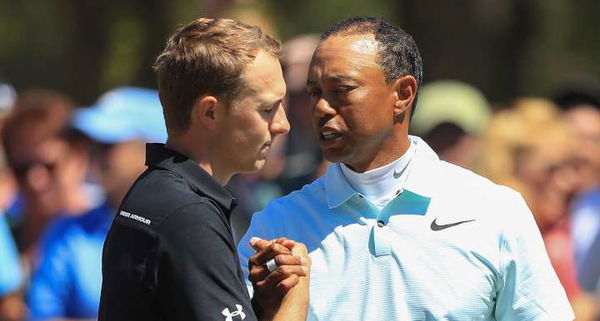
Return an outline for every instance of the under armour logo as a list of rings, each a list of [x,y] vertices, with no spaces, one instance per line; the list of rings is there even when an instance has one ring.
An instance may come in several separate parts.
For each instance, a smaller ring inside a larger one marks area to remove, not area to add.
[[[225,321],[233,321],[233,317],[238,316],[243,320],[245,319],[246,315],[242,310],[242,305],[236,304],[237,311],[231,312],[230,312],[228,308],[225,308],[222,312],[223,315],[226,316]]]

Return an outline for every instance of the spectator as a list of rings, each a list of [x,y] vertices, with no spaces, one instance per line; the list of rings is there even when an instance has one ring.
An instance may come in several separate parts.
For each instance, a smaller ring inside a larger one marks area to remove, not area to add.
[[[573,241],[577,278],[582,289],[593,296],[600,307],[600,109],[596,106],[589,104],[574,106],[565,112],[565,118],[576,136],[576,148],[574,154],[576,158],[576,172],[581,182],[579,190],[580,194],[574,202],[571,209],[571,233],[574,237]],[[600,318],[600,312],[596,317]]]
[[[477,89],[465,83],[452,80],[441,80],[425,84],[420,91],[417,109],[414,118],[411,122],[411,131],[423,138],[442,159],[468,169],[476,169],[480,151],[480,136],[487,125],[490,114],[490,106],[484,95]]]
[[[564,120],[557,106],[547,100],[536,98],[523,98],[517,100],[508,108],[495,115],[491,120],[485,144],[487,150],[484,168],[489,177],[498,182],[509,185],[522,193],[533,212],[537,224],[541,232],[551,262],[568,296],[578,320],[588,320],[595,309],[588,295],[582,292],[576,278],[576,271],[572,246],[575,235],[570,233],[569,207],[580,186],[574,164],[575,136]]]
[[[17,189],[15,180],[6,162],[6,157],[3,146],[0,146],[0,211],[3,212],[13,203],[16,196]],[[16,93],[13,87],[8,84],[0,83],[0,133],[2,129],[5,118],[9,115],[13,108],[16,100]]]
[[[94,106],[76,112],[72,122],[73,126],[91,139],[94,158],[92,163],[93,173],[101,182],[106,194],[105,202],[80,217],[64,219],[56,223],[50,230],[44,244],[44,256],[39,269],[33,276],[28,302],[31,310],[32,320],[44,320],[60,318],[77,319],[97,318],[102,280],[101,265],[102,247],[117,207],[134,180],[144,169],[145,142],[164,142],[166,138],[166,130],[162,116],[162,109],[156,91],[139,88],[117,88],[103,95]]]
[[[25,307],[22,300],[22,295],[21,291],[23,279],[19,256],[9,228],[4,216],[4,212],[6,209],[15,192],[15,187],[12,174],[6,166],[4,152],[2,146],[0,146],[0,320],[15,321],[24,319]],[[13,88],[6,84],[0,84],[0,132],[5,117],[13,107],[16,96]]]
[[[7,216],[19,250],[24,259],[24,268],[28,271],[35,267],[38,257],[38,242],[48,224],[58,215],[73,215],[85,211],[92,205],[90,199],[82,187],[88,167],[88,159],[85,148],[76,134],[68,130],[68,122],[73,106],[70,100],[59,94],[48,91],[36,90],[23,92],[17,101],[14,112],[6,119],[2,133],[2,139],[7,157],[7,162],[16,177],[20,195],[17,204],[8,209]]]
[[[20,289],[21,290],[23,278],[20,263],[19,256],[10,231],[3,215],[0,212],[0,320],[15,321],[23,319],[25,310],[22,301]]]

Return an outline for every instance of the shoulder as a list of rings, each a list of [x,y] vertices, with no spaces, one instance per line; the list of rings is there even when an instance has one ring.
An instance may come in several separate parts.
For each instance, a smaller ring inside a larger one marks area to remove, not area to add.
[[[444,161],[439,161],[439,171],[440,181],[439,190],[454,197],[467,197],[474,201],[481,200],[487,202],[513,202],[522,199],[520,193],[506,186],[497,184],[488,179],[469,170]]]
[[[435,190],[432,201],[432,206],[446,214],[477,219],[486,227],[486,231],[495,233],[499,236],[505,233],[506,228],[514,229],[515,224],[524,223],[530,229],[535,227],[531,213],[520,193],[506,186],[497,184],[486,178],[476,174],[471,171],[440,160],[438,168]]]
[[[207,200],[203,200],[195,203],[190,203],[182,206],[173,212],[164,222],[157,231],[157,236],[161,244],[161,248],[166,249],[175,253],[213,253],[220,256],[218,249],[228,248],[232,254],[235,250],[235,246],[230,225],[226,217],[222,215],[218,206]]]
[[[209,199],[203,197],[192,203],[183,204],[179,207],[170,213],[159,230],[162,231],[166,231],[170,229],[184,230],[194,226],[215,226],[222,227],[224,222],[226,224],[226,218],[219,207]]]
[[[297,215],[301,212],[319,207],[326,203],[326,195],[324,177],[321,177],[313,182],[304,186],[299,190],[294,191],[287,195],[269,202],[263,210],[256,212],[253,216],[253,221],[255,217],[257,218],[266,217],[273,218],[285,215],[288,220],[292,216]]]
[[[168,221],[172,224],[182,220],[190,219],[187,214],[191,212],[197,213],[192,218],[200,218],[204,215],[217,214],[223,215],[222,211],[210,198],[198,194],[187,180],[174,172],[158,168],[154,168],[145,172],[133,185],[124,200],[116,216],[116,220],[121,221],[124,217],[128,221],[137,221],[154,231],[159,230],[164,222]]]

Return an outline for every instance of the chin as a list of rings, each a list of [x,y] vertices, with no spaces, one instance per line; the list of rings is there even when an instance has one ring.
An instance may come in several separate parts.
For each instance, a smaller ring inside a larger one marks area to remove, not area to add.
[[[262,169],[266,163],[265,159],[261,159],[259,160],[255,160],[255,161],[244,166],[237,172],[241,173],[253,173],[258,171]]]
[[[343,155],[339,153],[334,152],[329,150],[323,150],[323,154],[324,158],[333,163],[342,163],[347,159],[347,155]]]
[[[253,172],[254,171],[258,171],[262,169],[265,165],[266,163],[266,159],[262,159],[255,161],[254,166]]]

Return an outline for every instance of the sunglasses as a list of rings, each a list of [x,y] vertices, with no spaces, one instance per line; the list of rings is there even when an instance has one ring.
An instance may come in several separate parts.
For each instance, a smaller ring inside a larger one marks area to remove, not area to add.
[[[14,173],[17,178],[24,178],[32,168],[40,166],[44,168],[50,172],[54,172],[55,168],[56,168],[57,162],[43,161],[34,161],[20,164],[15,164],[12,168]]]

